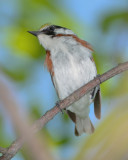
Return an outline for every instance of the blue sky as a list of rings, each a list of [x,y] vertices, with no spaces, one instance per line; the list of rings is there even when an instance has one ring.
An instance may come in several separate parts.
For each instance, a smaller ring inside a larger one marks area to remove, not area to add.
[[[127,9],[127,0],[79,0],[81,1],[75,0],[67,0],[63,1],[64,4],[66,9],[72,14],[70,15],[72,15],[84,23],[85,23],[89,25],[93,25],[95,22],[96,24],[97,18],[102,17],[101,13],[108,11],[108,10],[113,11],[119,8],[126,9]]]

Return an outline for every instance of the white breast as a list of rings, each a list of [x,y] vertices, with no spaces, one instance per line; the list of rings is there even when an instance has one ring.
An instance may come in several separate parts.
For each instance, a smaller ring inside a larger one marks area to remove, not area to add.
[[[57,48],[52,49],[51,52],[51,58],[53,63],[54,71],[54,81],[56,86],[55,86],[58,92],[60,99],[62,99],[66,97],[74,91],[79,88],[83,85],[87,83],[95,77],[97,73],[95,65],[90,58],[91,56],[91,51],[88,49],[84,47],[83,47],[75,41],[71,41],[71,38],[65,42],[56,44],[57,46]],[[70,44],[69,42],[70,40]]]
[[[62,41],[57,43],[55,47],[51,50],[51,57],[53,64],[54,75],[53,79],[58,95],[61,100],[65,98],[82,86],[87,83],[94,78],[97,74],[96,68],[94,62],[90,59],[91,55],[91,51],[88,49],[82,46],[77,42],[70,37],[66,39],[68,40],[63,39],[63,44]],[[86,95],[81,99],[68,108],[70,110],[80,116],[84,116],[89,114],[89,106],[92,101],[90,97],[90,93]]]

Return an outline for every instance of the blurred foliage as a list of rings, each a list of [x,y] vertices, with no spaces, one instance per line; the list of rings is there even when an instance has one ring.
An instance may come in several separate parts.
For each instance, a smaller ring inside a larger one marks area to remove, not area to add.
[[[0,70],[5,74],[9,76],[9,77],[15,81],[21,82],[25,81],[27,76],[27,72],[26,72],[23,70],[15,70],[17,71],[11,70],[10,69],[3,67],[5,66],[0,66]]]
[[[104,18],[101,24],[103,31],[106,32],[108,31],[110,26],[112,26],[113,23],[117,21],[122,24],[126,27],[125,25],[127,25],[128,27],[128,12],[126,11],[121,11],[123,12],[118,12],[109,14]]]
[[[2,138],[0,138],[0,145],[4,147],[7,147],[8,143],[8,138],[7,138],[3,135],[5,135],[5,130],[3,129],[4,127],[4,120],[3,122],[4,119],[2,115],[0,113],[0,137],[4,137]]]
[[[27,55],[32,57],[33,58],[40,58],[43,52],[44,54],[45,52],[43,48],[42,50],[42,48],[39,44],[36,38],[37,37],[30,36],[28,32],[26,31],[29,29],[25,28],[23,29],[16,27],[18,28],[13,28],[7,31],[10,32],[9,38],[8,41],[9,41],[8,44],[13,50],[14,48],[14,53],[17,54],[21,53],[23,55],[27,56]]]
[[[43,139],[47,139],[47,143],[52,146],[59,146],[63,145],[67,143],[69,143],[70,137],[67,135],[59,137],[58,135],[54,137],[47,129],[46,125],[43,129],[44,130],[41,130],[39,134],[40,136],[41,141],[43,141]],[[31,106],[30,115],[30,117],[33,117],[33,121],[37,120],[38,118],[42,116],[38,108],[40,107],[38,106]],[[70,119],[67,117],[67,113],[66,115],[65,113],[63,118],[66,119],[67,122],[67,118]],[[43,134],[43,138],[42,136]]]
[[[120,76],[118,76],[118,82],[112,89],[110,93],[109,91],[109,96],[114,97],[120,96],[120,98],[123,94],[124,95],[128,94],[128,84],[127,82],[128,78],[128,74],[127,73],[128,72],[124,73]]]
[[[83,160],[87,159],[92,160],[106,160],[111,159],[116,160],[127,159],[128,157],[127,153],[128,143],[128,138],[127,134],[128,130],[127,123],[128,125],[128,100],[127,98],[123,98],[123,99],[118,100],[118,105],[117,102],[115,107],[113,102],[111,111],[109,115],[107,115],[107,117],[103,119],[102,123],[98,126],[94,134],[90,136],[86,139],[85,143],[77,156],[77,157],[73,158],[76,160]]]

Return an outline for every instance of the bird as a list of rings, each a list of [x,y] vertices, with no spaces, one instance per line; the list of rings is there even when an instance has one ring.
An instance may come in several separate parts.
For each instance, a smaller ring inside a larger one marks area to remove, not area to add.
[[[43,47],[46,51],[45,63],[49,72],[50,72],[51,78],[57,94],[60,101],[67,97],[75,91],[92,80],[98,75],[94,59],[93,60],[92,54],[94,51],[91,46],[88,42],[81,39],[70,29],[56,25],[50,24],[43,24],[39,30],[35,31],[27,31],[38,38],[39,42]],[[95,129],[91,121],[89,116],[90,110],[90,104],[94,102],[94,112],[97,119],[101,119],[101,97],[100,86],[96,86],[96,87],[82,97],[67,108],[66,107],[66,112],[71,120],[75,123],[75,135],[78,136],[82,135],[83,133],[92,134]]]

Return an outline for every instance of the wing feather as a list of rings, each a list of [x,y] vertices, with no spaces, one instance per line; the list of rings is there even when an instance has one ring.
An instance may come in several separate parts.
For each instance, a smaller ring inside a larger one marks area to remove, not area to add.
[[[94,101],[94,111],[95,115],[99,120],[101,117],[101,96],[100,89],[99,89],[96,94]]]

